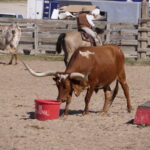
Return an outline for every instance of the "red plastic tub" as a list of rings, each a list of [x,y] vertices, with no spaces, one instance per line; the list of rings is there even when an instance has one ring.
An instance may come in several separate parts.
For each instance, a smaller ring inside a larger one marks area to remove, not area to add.
[[[60,106],[61,102],[54,100],[37,99],[36,99],[35,102],[35,118],[41,121],[49,120],[58,119],[59,117],[60,110]]]
[[[135,124],[149,124],[150,126],[150,101],[148,101],[143,104],[139,106],[138,106],[135,118],[134,123]]]
[[[149,124],[150,126],[150,109],[146,108],[138,108],[136,114],[135,121],[134,119],[134,124]]]

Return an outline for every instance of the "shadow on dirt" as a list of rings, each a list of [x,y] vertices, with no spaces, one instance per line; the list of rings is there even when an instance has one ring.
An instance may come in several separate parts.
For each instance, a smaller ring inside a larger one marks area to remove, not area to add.
[[[142,129],[140,128],[150,127],[150,124],[136,124],[134,123],[134,119],[133,119],[129,121],[125,124],[133,125],[137,126],[135,127]]]
[[[36,119],[35,116],[35,112],[27,112],[28,117],[22,117],[21,119],[23,120]]]
[[[83,114],[83,110],[69,110],[68,115],[76,115]],[[89,111],[89,113],[96,113],[94,114],[99,113],[100,113],[100,111]],[[64,110],[62,108],[60,111],[60,116],[63,114]]]
[[[2,62],[0,62],[0,64],[5,65],[8,63]]]
[[[127,124],[134,125],[134,119],[132,119],[128,121]]]
[[[82,114],[84,112],[81,110],[69,110],[68,113],[68,115],[75,115]],[[62,108],[60,111],[60,116],[63,115],[64,111]]]
[[[35,114],[35,112],[27,112],[28,117],[24,117],[20,119],[27,120],[32,119],[36,119]],[[78,115],[83,114],[83,110],[69,110],[68,115]],[[60,116],[62,116],[64,111],[64,109],[61,109],[60,112]],[[95,113],[95,114],[100,112],[98,111],[89,111],[89,113]]]
[[[28,112],[27,114],[29,115],[29,119],[36,119],[35,116],[35,112]]]

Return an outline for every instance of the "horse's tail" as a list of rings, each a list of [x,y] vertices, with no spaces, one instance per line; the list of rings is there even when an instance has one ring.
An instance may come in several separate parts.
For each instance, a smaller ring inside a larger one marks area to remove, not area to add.
[[[56,44],[56,49],[57,53],[61,53],[62,48],[62,44],[64,43],[61,43],[65,41],[64,40],[66,33],[61,33],[58,38]]]
[[[111,106],[118,92],[119,87],[118,84],[118,79],[116,82],[116,85],[113,91],[112,96],[110,102],[110,106]]]

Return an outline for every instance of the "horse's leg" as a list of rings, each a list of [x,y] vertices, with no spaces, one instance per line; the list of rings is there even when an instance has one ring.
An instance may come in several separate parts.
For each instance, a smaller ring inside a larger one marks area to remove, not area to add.
[[[10,46],[8,47],[7,48],[11,55],[10,62],[9,60],[8,65],[11,65],[14,58],[14,53],[12,52],[14,52],[12,48]]]
[[[69,52],[65,51],[64,60],[66,68],[68,63],[69,62],[72,55],[72,53],[67,53]]]
[[[72,48],[71,48],[67,46],[65,48],[64,46],[65,57],[64,55],[64,60],[66,67],[67,65],[70,60],[73,53],[73,52]]]
[[[15,60],[15,65],[18,64],[18,59],[17,54],[14,54]]]
[[[9,48],[9,50],[11,54],[11,58],[8,64],[10,64],[8,65],[12,64],[14,57],[15,59],[15,64],[17,64],[17,49],[15,48]]]
[[[8,45],[6,48],[9,52],[11,55],[10,62],[9,60],[8,65],[11,65],[14,57],[12,48]]]
[[[100,36],[98,35],[97,34],[97,38],[99,42],[99,46],[103,45],[102,42],[102,40]]]
[[[65,40],[62,44],[62,46],[64,53],[64,61],[66,67],[68,63],[68,53],[66,45],[66,44]]]
[[[71,50],[68,55],[68,62],[69,62],[72,56],[74,51],[72,50]]]
[[[68,54],[65,50],[64,59],[65,65],[66,67],[68,63],[67,58],[68,60]]]
[[[11,65],[14,57],[14,54],[11,54],[11,58],[8,64],[9,65]]]

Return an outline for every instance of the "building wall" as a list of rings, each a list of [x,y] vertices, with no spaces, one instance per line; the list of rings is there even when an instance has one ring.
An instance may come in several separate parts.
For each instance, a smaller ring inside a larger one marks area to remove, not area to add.
[[[97,2],[91,2],[93,6],[94,5],[99,6],[99,7],[102,11],[106,11],[107,13],[107,21],[114,22],[128,22],[135,23],[133,22],[137,23],[139,18],[140,18],[141,10],[141,3],[137,2],[123,2],[109,1],[105,2],[107,1],[101,1]]]
[[[137,23],[141,13],[141,3],[139,2],[132,2],[114,1],[108,1],[102,0],[104,1],[99,0],[95,1],[95,0],[88,1],[86,0],[82,0],[82,2],[78,0],[70,1],[71,0],[64,1],[66,0],[58,0],[59,5],[62,6],[73,4],[79,4],[94,5],[98,6],[101,10],[102,11],[106,11],[107,13],[107,21],[114,22],[122,22]]]

